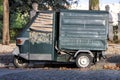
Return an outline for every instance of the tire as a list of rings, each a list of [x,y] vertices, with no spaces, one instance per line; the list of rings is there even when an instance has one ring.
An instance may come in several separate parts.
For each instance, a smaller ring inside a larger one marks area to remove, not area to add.
[[[14,61],[13,59],[15,67],[18,68],[24,68],[28,67],[29,63],[28,61],[20,57],[16,56],[14,56]]]
[[[78,68],[83,68],[90,67],[92,63],[93,59],[89,54],[81,53],[83,54],[79,54],[76,59],[76,64]]]

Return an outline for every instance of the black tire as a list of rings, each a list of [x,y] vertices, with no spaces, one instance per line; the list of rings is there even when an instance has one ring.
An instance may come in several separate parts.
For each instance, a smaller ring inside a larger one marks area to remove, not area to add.
[[[14,56],[14,61],[13,59],[15,67],[20,68],[24,68],[28,67],[29,63],[28,61],[20,57],[16,56]]]
[[[76,59],[76,63],[77,67],[82,68],[90,67],[92,63],[93,59],[89,54],[82,53],[78,55]]]

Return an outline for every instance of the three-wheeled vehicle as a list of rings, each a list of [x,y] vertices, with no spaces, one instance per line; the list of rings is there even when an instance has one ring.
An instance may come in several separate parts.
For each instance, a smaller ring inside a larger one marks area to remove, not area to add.
[[[104,11],[97,11],[79,10],[61,10],[56,12],[54,11],[42,11],[37,13],[35,17],[33,17],[31,21],[29,23],[23,30],[17,38],[16,41],[17,48],[13,51],[14,59],[14,63],[16,67],[21,67],[19,68],[27,67],[29,62],[32,61],[49,61],[68,62],[68,61],[71,62],[71,61],[76,63],[77,67],[83,67],[81,68],[88,67],[93,63],[95,63],[102,57],[104,57],[105,50],[107,49],[107,45],[108,25],[108,12]]]

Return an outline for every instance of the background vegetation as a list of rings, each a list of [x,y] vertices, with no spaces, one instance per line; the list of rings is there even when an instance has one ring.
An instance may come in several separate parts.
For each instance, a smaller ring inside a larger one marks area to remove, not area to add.
[[[39,10],[48,10],[50,8],[54,10],[63,9],[67,9],[67,6],[69,6],[69,3],[65,0],[9,0],[10,14],[10,30],[9,28],[10,32],[10,36],[11,40],[15,39],[15,38],[21,30],[29,21],[29,13],[32,8],[31,6],[33,2],[37,2],[39,5]],[[2,23],[3,19],[3,0],[0,0],[0,39],[2,39],[2,30],[3,24],[2,26],[3,21]]]

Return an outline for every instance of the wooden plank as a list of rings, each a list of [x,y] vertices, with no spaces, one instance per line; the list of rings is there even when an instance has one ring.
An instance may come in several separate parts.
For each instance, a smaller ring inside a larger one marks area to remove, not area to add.
[[[53,24],[52,19],[51,21],[45,20],[35,20],[34,23],[46,24]]]
[[[49,20],[54,18],[50,17],[44,17],[40,16],[42,17],[37,17],[37,19],[48,19]]]
[[[53,16],[38,16],[38,18],[53,18]]]
[[[38,17],[42,17],[40,16],[47,17],[53,17],[53,15],[38,15]]]
[[[37,27],[35,26],[40,27],[52,27],[52,25],[31,25],[31,27]]]
[[[35,26],[46,25],[52,25],[54,23],[50,22],[35,22],[30,26]]]
[[[53,16],[53,14],[51,13],[39,13],[38,17],[39,16]]]
[[[36,30],[45,31],[52,32],[52,28],[53,24],[52,26],[53,22],[53,14],[44,13],[40,13],[36,19],[35,18],[34,24],[33,22],[30,28]]]
[[[54,16],[44,15],[38,15],[38,17],[52,17]]]
[[[33,22],[51,22],[52,24],[53,20],[49,20],[41,19],[37,19]]]
[[[53,19],[53,16],[49,17],[50,16],[39,16],[36,18],[48,18]]]
[[[35,19],[41,19],[52,20],[54,18],[49,17],[51,18],[47,17],[38,17]]]
[[[52,28],[47,28],[35,27],[31,27],[31,29],[43,31],[50,32],[52,32]]]

